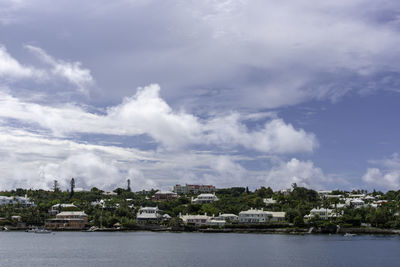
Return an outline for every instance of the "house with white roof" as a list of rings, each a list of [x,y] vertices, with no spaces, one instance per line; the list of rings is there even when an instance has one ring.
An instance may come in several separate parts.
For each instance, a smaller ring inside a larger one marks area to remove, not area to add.
[[[182,219],[182,220],[184,224],[188,224],[188,223],[196,225],[196,226],[205,225],[211,220],[211,217],[206,214],[202,215],[191,215],[187,214],[185,215],[179,214],[179,218]]]
[[[284,212],[277,212],[267,211],[256,209],[251,208],[250,210],[240,212],[239,215],[239,222],[242,223],[264,223],[273,222],[284,221],[286,213]]]
[[[141,207],[138,212],[136,218],[137,218],[137,222],[142,224],[147,223],[155,223],[162,219],[162,215],[160,213],[160,209],[159,211],[158,207]]]
[[[0,205],[6,205],[10,204],[15,205],[31,206],[35,206],[34,202],[32,201],[25,195],[24,197],[20,196],[13,196],[9,197],[5,196],[0,196]]]
[[[338,217],[338,216],[334,211],[333,209],[321,208],[313,208],[310,212],[310,214],[304,216],[304,219],[309,219],[314,217],[318,215],[320,219],[324,219],[325,220],[333,218]]]
[[[55,214],[61,213],[59,212],[63,209],[71,209],[78,208],[73,204],[56,204],[52,206],[50,210],[48,210],[48,213],[52,215],[57,215]]]
[[[214,218],[217,220],[223,220],[227,222],[233,222],[238,221],[238,216],[234,214],[221,214],[221,213],[216,217]]]
[[[363,200],[359,199],[355,198],[357,199],[346,199],[346,205],[354,208],[358,208],[363,207],[365,206],[365,202]]]
[[[219,200],[215,193],[212,194],[206,193],[198,195],[196,198],[193,198],[192,196],[192,201],[191,199],[192,204],[202,204],[211,203]]]
[[[264,200],[263,198],[263,202],[267,205],[265,206],[269,206],[277,203],[277,201],[272,198],[266,198]]]

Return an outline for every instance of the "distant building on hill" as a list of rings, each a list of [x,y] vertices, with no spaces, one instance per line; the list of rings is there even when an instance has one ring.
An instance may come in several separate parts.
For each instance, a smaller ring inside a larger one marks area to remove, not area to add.
[[[187,184],[183,186],[184,185],[178,185],[178,184],[174,186],[173,192],[177,193],[178,194],[186,194],[191,193],[195,194],[202,193],[210,193],[215,192],[216,189],[215,186],[211,185],[191,185]]]
[[[194,204],[202,204],[211,203],[219,200],[215,193],[213,194],[207,193],[209,194],[201,194],[199,195],[195,198],[192,197],[191,203]]]
[[[32,201],[25,195],[24,197],[20,196],[13,196],[9,197],[5,196],[0,196],[0,205],[6,205],[10,204],[15,205],[19,205],[17,204],[24,206],[35,206],[34,202]]]
[[[66,209],[76,209],[77,207],[73,204],[56,204],[52,206],[50,210],[48,210],[48,213],[52,215],[55,215],[61,212],[61,210]]]
[[[158,191],[153,195],[152,200],[157,201],[161,201],[172,200],[178,198],[178,194],[174,192],[168,191]]]

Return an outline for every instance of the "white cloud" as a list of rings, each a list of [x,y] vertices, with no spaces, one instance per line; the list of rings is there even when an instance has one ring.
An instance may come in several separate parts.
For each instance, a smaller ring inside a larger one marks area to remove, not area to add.
[[[266,176],[266,185],[274,189],[282,189],[291,188],[292,183],[296,183],[298,187],[299,186],[316,189],[320,189],[328,180],[325,176],[322,170],[314,165],[312,161],[303,161],[293,158],[287,162],[281,162],[279,166],[274,167],[270,170]]]
[[[55,135],[60,136],[76,133],[106,134],[123,135],[129,136],[147,134],[168,148],[177,148],[195,144],[206,144],[230,147],[241,146],[251,150],[255,150],[267,153],[283,153],[312,152],[318,145],[314,135],[298,129],[280,119],[273,119],[266,123],[262,129],[250,131],[240,120],[240,114],[234,112],[231,116],[214,117],[208,120],[204,120],[183,111],[175,112],[159,95],[160,86],[154,84],[143,88],[139,88],[135,96],[129,98],[125,98],[122,104],[108,108],[105,115],[90,113],[76,106],[68,105],[57,107],[43,106],[38,104],[23,102],[16,98],[6,94],[0,94],[0,117],[15,119],[25,123],[37,124],[44,128],[52,131]]]
[[[9,54],[5,47],[0,44],[0,78],[11,79],[11,80],[25,78],[41,78],[45,77],[45,73],[32,67],[23,65],[21,64]]]
[[[366,172],[362,177],[363,181],[371,185],[379,186],[389,190],[398,190],[400,187],[400,161],[399,157],[397,153],[396,153],[392,155],[392,157],[377,161],[369,161],[373,164],[378,165],[379,168],[368,168]]]
[[[48,54],[42,49],[38,47],[30,45],[25,45],[25,49],[26,48],[37,56],[41,60],[52,67],[51,72],[53,75],[63,77],[71,83],[77,86],[78,89],[83,93],[87,94],[88,92],[87,90],[89,86],[93,85],[94,81],[89,69],[82,68],[82,63],[78,61],[76,62],[68,62],[58,59],[54,58]]]

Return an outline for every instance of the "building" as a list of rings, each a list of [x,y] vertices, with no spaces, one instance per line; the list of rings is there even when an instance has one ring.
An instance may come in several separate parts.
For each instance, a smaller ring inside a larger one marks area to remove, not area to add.
[[[157,191],[152,198],[153,201],[163,201],[172,200],[178,198],[178,194],[174,192],[168,191]]]
[[[176,184],[174,187],[172,191],[178,194],[186,194],[190,193],[194,194],[203,193],[210,193],[215,192],[216,189],[215,186],[209,185],[192,185],[186,184],[185,186]]]
[[[265,206],[270,206],[277,203],[277,201],[271,198],[265,198],[264,200],[263,198],[263,202],[267,205]]]
[[[284,212],[277,212],[260,210],[251,208],[250,210],[240,212],[239,215],[239,222],[242,223],[261,223],[280,222],[285,221],[285,217],[286,213]]]
[[[202,204],[211,203],[219,200],[215,193],[213,194],[201,194],[199,195],[195,198],[192,197],[191,203],[194,204]]]
[[[24,197],[18,196],[6,197],[8,196],[0,196],[0,205],[6,205],[10,204],[15,205],[20,205],[28,207],[31,206],[35,206],[34,202],[32,201],[25,195]]]
[[[286,212],[281,212],[265,211],[272,215],[272,217],[270,217],[270,222],[282,222],[286,220]]]
[[[338,216],[334,211],[333,209],[321,208],[313,208],[310,212],[310,214],[304,216],[304,219],[309,219],[314,217],[318,215],[320,219],[324,219],[325,220],[338,217]]]
[[[355,198],[356,199],[346,199],[346,201],[345,201],[347,206],[354,208],[360,208],[365,206],[365,202],[363,200]]]
[[[269,222],[270,218],[271,215],[263,210],[261,208],[260,210],[251,208],[250,210],[245,211],[241,211],[239,214],[239,222],[242,223],[265,223]]]
[[[155,223],[159,222],[162,218],[162,216],[158,207],[141,207],[139,210],[138,214],[137,212],[137,222],[140,224]]]
[[[214,218],[217,220],[223,220],[227,222],[234,222],[238,221],[238,216],[234,214],[221,214],[221,213],[216,217]]]
[[[61,212],[56,215],[56,218],[52,219],[46,220],[45,224],[45,228],[47,229],[56,230],[81,230],[85,228],[87,223],[88,223],[88,215],[84,213],[86,212],[80,211],[68,211],[64,212]]]
[[[52,215],[56,215],[56,214],[60,213],[61,210],[65,209],[69,209],[69,210],[78,208],[73,204],[56,204],[52,206],[50,210],[48,210],[48,213]]]
[[[194,224],[195,226],[206,225],[211,219],[211,217],[206,214],[202,215],[188,215],[190,214],[182,215],[180,213],[179,217],[183,222],[185,224]]]

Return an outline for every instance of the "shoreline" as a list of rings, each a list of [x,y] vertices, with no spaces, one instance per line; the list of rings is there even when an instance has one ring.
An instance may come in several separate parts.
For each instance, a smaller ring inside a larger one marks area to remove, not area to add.
[[[182,233],[229,233],[252,234],[276,234],[299,235],[343,235],[347,234],[362,235],[400,235],[400,230],[394,229],[370,228],[341,228],[334,231],[325,231],[321,229],[313,229],[311,232],[309,228],[269,228],[265,229],[243,228],[238,229],[234,228],[219,229],[211,228],[198,229],[191,231],[180,229],[172,229],[168,227],[159,229],[143,227],[139,229],[118,229],[110,228],[96,229],[95,231],[81,230],[73,230],[69,229],[63,230],[60,229],[56,230],[52,230],[52,232],[125,232],[139,232],[143,231],[150,232],[159,232]],[[24,232],[28,229],[12,229],[0,231],[1,232]]]

